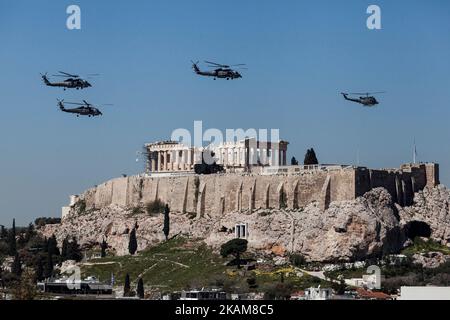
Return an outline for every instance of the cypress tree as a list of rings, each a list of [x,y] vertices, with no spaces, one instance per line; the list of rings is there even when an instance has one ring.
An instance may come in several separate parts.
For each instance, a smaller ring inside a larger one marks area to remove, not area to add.
[[[124,297],[126,297],[130,296],[130,289],[131,291],[130,282],[130,278],[128,272],[125,277],[124,290]]]
[[[292,157],[291,160],[291,165],[294,165],[292,166],[297,165],[298,165],[298,160],[294,157]]]
[[[43,260],[41,255],[40,254],[37,258],[37,260],[35,266],[35,271],[36,279],[39,281],[44,279],[44,271]]]
[[[144,297],[144,286],[143,279],[141,278],[139,278],[137,286],[137,296],[141,299],[145,298]]]
[[[15,219],[13,219],[13,222],[11,230],[9,230],[8,235],[8,252],[10,256],[15,256],[17,252],[16,234]]]
[[[69,241],[67,237],[65,237],[62,244],[61,255],[61,260],[64,261],[68,260],[68,251]]]
[[[51,277],[53,274],[53,260],[52,256],[49,251],[47,254],[47,261],[44,270],[44,278],[51,278]]]
[[[11,272],[18,277],[20,277],[22,273],[22,265],[19,254],[16,251],[13,263],[11,267]]]
[[[166,204],[164,211],[164,222],[163,231],[165,236],[166,242],[168,239],[168,237],[170,229],[170,220],[169,216],[170,210],[168,205]]]
[[[316,156],[315,152],[313,148],[309,149],[308,149],[305,155],[304,161],[304,165],[316,165],[318,164],[318,160]]]
[[[101,255],[102,259],[104,257],[106,257],[106,250],[108,246],[108,245],[105,239],[104,238],[101,244]]]
[[[60,255],[59,249],[57,245],[57,241],[55,236],[54,234],[48,239],[48,243],[47,250],[51,255]]]
[[[134,228],[133,228],[130,234],[129,241],[129,247],[128,245],[129,252],[132,256],[133,255],[136,253],[137,249],[136,229]]]

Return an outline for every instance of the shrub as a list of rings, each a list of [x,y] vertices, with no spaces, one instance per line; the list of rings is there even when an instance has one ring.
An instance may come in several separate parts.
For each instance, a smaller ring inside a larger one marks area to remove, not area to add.
[[[156,200],[148,202],[145,206],[146,212],[150,215],[164,212],[165,205],[166,204],[159,199],[156,199]]]
[[[291,254],[289,258],[291,263],[295,266],[298,267],[304,266],[306,264],[306,260],[304,256],[300,254]]]
[[[138,206],[133,207],[131,210],[131,214],[130,214],[131,216],[138,215],[144,213],[144,209],[143,207],[138,205]]]

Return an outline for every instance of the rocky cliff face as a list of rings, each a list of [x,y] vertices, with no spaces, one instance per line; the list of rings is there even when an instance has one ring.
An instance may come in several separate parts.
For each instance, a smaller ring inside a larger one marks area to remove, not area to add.
[[[202,238],[208,244],[217,249],[225,242],[235,237],[234,228],[236,224],[247,224],[249,248],[280,254],[287,252],[295,252],[303,254],[309,261],[353,261],[390,252],[396,252],[401,249],[410,234],[424,227],[410,223],[418,221],[430,226],[430,236],[445,243],[450,241],[450,218],[448,204],[450,197],[450,191],[443,187],[430,188],[416,194],[416,201],[412,207],[401,208],[393,204],[390,194],[384,188],[377,188],[368,192],[363,196],[351,201],[332,202],[327,210],[323,211],[318,203],[314,202],[300,210],[263,209],[253,212],[230,213],[214,218],[207,216],[197,218],[192,215],[174,212],[170,214],[170,235],[182,234],[189,237]],[[137,222],[138,251],[164,240],[162,214],[151,216],[145,213],[133,214],[131,209],[114,205],[97,210],[79,214],[73,212],[59,225],[48,225],[41,231],[48,237],[54,232],[60,243],[65,236],[75,236],[81,244],[89,245],[101,242],[105,236],[109,245],[120,255],[128,254],[128,240],[130,231]]]
[[[401,218],[401,225],[410,237],[419,236],[431,237],[431,238],[444,244],[450,244],[450,215],[449,210],[450,194],[450,190],[442,185],[440,185],[434,188],[426,188],[422,191],[416,192],[413,206],[401,208],[401,207],[397,205],[397,209]]]

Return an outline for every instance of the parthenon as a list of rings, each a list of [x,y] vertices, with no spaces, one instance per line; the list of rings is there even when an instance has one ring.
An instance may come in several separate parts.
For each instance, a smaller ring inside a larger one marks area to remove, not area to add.
[[[202,153],[209,150],[213,156],[216,163],[222,165],[226,170],[243,171],[253,166],[286,166],[287,148],[288,142],[281,140],[277,142],[258,141],[254,138],[250,138],[234,142],[226,142],[216,145],[210,145],[206,147],[200,147],[188,146],[175,141],[162,141],[146,144],[147,162],[146,173],[164,172],[185,171],[193,171],[195,164],[202,162]]]

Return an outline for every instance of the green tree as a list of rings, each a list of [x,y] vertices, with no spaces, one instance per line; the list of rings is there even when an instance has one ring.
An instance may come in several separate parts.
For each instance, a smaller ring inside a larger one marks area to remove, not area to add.
[[[230,255],[232,255],[236,258],[237,268],[240,268],[240,260],[241,254],[245,252],[247,249],[248,241],[244,239],[233,239],[223,244],[220,251],[221,256],[226,257]]]
[[[0,227],[0,239],[7,239],[8,235],[8,233],[6,229],[2,224]]]
[[[270,300],[286,300],[290,298],[292,291],[293,290],[292,285],[284,283],[273,283],[275,284],[270,284],[267,289],[266,287],[265,293],[265,297],[263,298]]]
[[[13,262],[12,266],[11,267],[11,273],[12,273],[18,277],[20,277],[22,273],[22,263],[19,254],[16,252]]]
[[[108,247],[108,245],[105,239],[103,237],[103,240],[101,244],[101,255],[102,259],[104,257],[106,257],[106,250]]]
[[[130,284],[130,278],[128,272],[125,277],[124,288],[124,297],[126,297],[130,296],[131,287]]]
[[[35,234],[34,225],[31,223],[30,223],[27,228],[26,232],[25,233],[25,242],[27,243],[33,238]]]
[[[297,267],[301,267],[301,266],[305,265],[306,261],[305,257],[303,255],[299,254],[291,254],[289,257],[290,261],[293,265]]]
[[[43,280],[44,278],[44,270],[43,259],[41,255],[38,255],[36,259],[35,266],[34,265],[36,279],[39,281]]]
[[[81,249],[75,237],[74,238],[73,236],[72,241],[68,242],[66,254],[66,260],[74,260],[77,262],[81,261],[82,259],[82,254]]]
[[[65,237],[62,244],[61,253],[61,257],[62,261],[68,260],[67,257],[68,249],[69,245],[69,241],[68,237]]]
[[[316,165],[319,163],[314,150],[313,148],[309,149],[308,149],[305,155],[304,161],[304,165]]]
[[[24,248],[27,242],[26,241],[23,233],[20,233],[16,242],[17,246],[19,249]]]
[[[53,274],[54,267],[52,255],[49,250],[47,253],[47,259],[46,264],[43,271],[43,277],[47,279],[47,278],[51,278]]]
[[[10,256],[15,256],[17,252],[16,234],[15,219],[13,219],[13,221],[12,228],[9,230],[8,235],[8,252]]]
[[[294,157],[292,157],[291,160],[291,165],[298,165],[299,164],[297,159]]]
[[[57,245],[57,241],[55,235],[53,234],[48,240],[47,247],[47,251],[52,255],[60,255],[60,253],[59,249]]]
[[[35,275],[32,270],[28,269],[26,269],[21,277],[19,284],[14,287],[12,291],[13,297],[14,299],[19,300],[32,300],[36,297],[37,293],[36,286],[36,280]]]
[[[165,238],[167,242],[168,238],[170,230],[170,220],[169,216],[170,210],[168,205],[166,203],[164,210],[164,223],[163,230],[165,237]]]
[[[137,296],[141,299],[145,298],[144,297],[144,286],[143,279],[141,278],[139,278],[137,286],[137,291],[136,289]]]
[[[128,246],[129,252],[132,256],[133,255],[136,253],[138,245],[137,243],[136,232],[136,228],[133,228],[131,232],[130,233],[129,240],[129,244]]]

